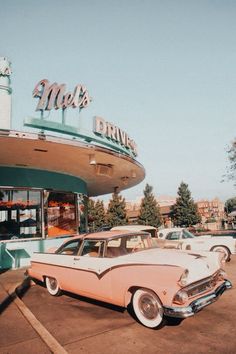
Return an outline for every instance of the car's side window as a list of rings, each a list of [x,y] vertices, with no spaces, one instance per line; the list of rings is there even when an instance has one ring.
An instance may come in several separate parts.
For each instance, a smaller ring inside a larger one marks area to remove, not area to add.
[[[104,241],[90,240],[84,240],[80,256],[96,257],[98,257],[102,256],[103,252],[104,245]]]
[[[105,257],[111,258],[119,256],[123,254],[125,252],[122,252],[122,251],[125,246],[124,242],[122,246],[121,242],[121,238],[117,238],[115,239],[109,240],[107,244],[106,252],[105,253]]]
[[[81,240],[75,240],[77,241],[72,241],[67,243],[61,247],[60,247],[56,253],[59,254],[73,255],[77,255],[79,248],[81,244]]]
[[[131,252],[147,248],[146,242],[147,244],[147,239],[144,238],[144,239],[139,235],[136,236],[128,237],[127,239],[126,246],[127,250],[129,250]]]
[[[108,241],[106,251],[104,256],[110,258],[122,256],[127,254],[141,250],[152,247],[152,240],[150,235],[144,235],[146,236],[140,235],[128,235],[128,236],[120,238],[118,238]]]
[[[179,240],[180,238],[180,232],[179,232],[173,231],[175,232],[170,232],[166,237],[167,240]]]
[[[185,239],[194,238],[195,236],[193,234],[186,230],[183,230],[182,234],[182,238]]]

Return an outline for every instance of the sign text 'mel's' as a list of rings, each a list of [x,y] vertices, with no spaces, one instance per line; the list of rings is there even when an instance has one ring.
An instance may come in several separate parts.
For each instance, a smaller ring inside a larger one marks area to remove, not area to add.
[[[52,84],[46,79],[42,79],[44,80],[39,81],[35,87],[33,91],[33,97],[39,98],[38,104],[35,111],[42,110],[46,110],[50,111],[52,109],[65,109],[69,107],[75,108],[79,107],[80,109],[84,108],[88,106],[91,100],[88,92],[85,86],[81,85],[76,86],[73,93],[71,92],[66,92],[66,85],[64,84],[59,85],[56,82]]]

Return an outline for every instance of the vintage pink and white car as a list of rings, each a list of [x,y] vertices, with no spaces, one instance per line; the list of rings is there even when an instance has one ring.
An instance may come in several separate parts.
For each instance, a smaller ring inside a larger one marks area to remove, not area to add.
[[[28,273],[32,278],[45,282],[50,295],[58,295],[63,290],[120,306],[125,307],[131,304],[138,320],[144,325],[150,328],[158,327],[162,322],[164,317],[187,318],[216,300],[227,289],[231,288],[231,282],[225,279],[225,273],[222,268],[224,263],[221,254],[212,252],[198,253],[169,249],[153,248],[152,237],[146,232],[134,232],[108,231],[78,236],[69,239],[53,253],[34,253]]]

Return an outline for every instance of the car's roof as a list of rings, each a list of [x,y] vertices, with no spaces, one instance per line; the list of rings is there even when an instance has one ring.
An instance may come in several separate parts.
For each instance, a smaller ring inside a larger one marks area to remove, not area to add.
[[[179,231],[185,229],[180,227],[175,227],[173,228],[164,228],[159,230],[159,233],[164,232]]]
[[[146,225],[122,225],[114,227],[110,230],[114,231],[112,230],[118,230],[122,231],[124,230],[137,231],[152,230],[156,230],[156,228],[152,226]]]
[[[112,238],[117,237],[131,235],[148,235],[148,233],[144,232],[130,232],[126,230],[122,231],[118,230],[113,230],[115,231],[106,231],[90,233],[78,235],[71,238],[70,239],[70,240],[81,239],[81,238],[88,239],[96,239],[103,240]],[[65,240],[68,241],[69,241],[69,239]]]
[[[164,228],[159,230],[158,232],[159,238],[161,234],[162,235],[165,236],[171,232],[180,231],[181,231],[184,229],[179,227],[175,227],[173,228]]]

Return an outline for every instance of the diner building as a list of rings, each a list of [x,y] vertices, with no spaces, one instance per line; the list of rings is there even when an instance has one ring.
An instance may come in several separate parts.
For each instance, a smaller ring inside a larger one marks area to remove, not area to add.
[[[24,129],[20,131],[13,128],[12,123],[11,110],[12,100],[11,75],[11,65],[7,58],[0,58],[0,269],[23,267],[29,264],[32,253],[45,251],[62,243],[63,239],[87,231],[87,198],[120,191],[135,186],[145,178],[145,171],[143,167],[137,160],[137,148],[135,142],[122,130],[117,126],[98,116],[91,118],[90,123],[91,129],[84,131],[66,122],[66,111],[74,109],[78,111],[78,116],[91,102],[87,88],[78,83],[73,92],[66,92],[65,84],[50,83],[47,79],[39,80],[33,91],[33,99],[37,100],[36,114],[37,118],[22,118]],[[56,122],[44,117],[45,113],[55,110],[60,120]]]

